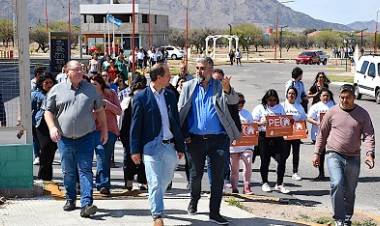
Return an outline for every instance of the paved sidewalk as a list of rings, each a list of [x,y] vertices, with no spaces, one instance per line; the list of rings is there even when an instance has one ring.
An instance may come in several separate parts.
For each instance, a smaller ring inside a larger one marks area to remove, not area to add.
[[[79,217],[80,208],[71,212],[64,212],[62,208],[65,202],[59,200],[41,199],[28,200],[9,201],[6,205],[0,206],[0,225],[8,225],[6,226],[21,225],[39,226],[48,225],[68,225],[72,226],[81,225],[137,225],[141,226],[148,225],[152,225],[152,218],[150,217],[149,206],[147,199],[109,200],[95,200],[94,204],[98,206],[99,210],[93,218],[89,219]],[[165,199],[166,212],[165,225],[217,225],[208,221],[208,198],[204,197],[200,200],[198,208],[198,214],[191,216],[187,214],[186,210],[189,199],[187,194],[182,195],[168,196]],[[258,218],[247,212],[236,207],[230,206],[224,202],[222,204],[221,213],[230,220],[230,225],[246,226],[287,225],[302,225],[296,223],[270,219]]]

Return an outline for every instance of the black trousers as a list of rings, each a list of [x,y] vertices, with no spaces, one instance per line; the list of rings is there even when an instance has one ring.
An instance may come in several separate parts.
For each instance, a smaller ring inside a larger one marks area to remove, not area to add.
[[[134,180],[134,177],[137,173],[137,182],[143,184],[147,184],[147,181],[145,171],[145,167],[143,162],[142,161],[140,165],[137,165],[133,162],[130,154],[129,151],[125,150],[124,151],[124,159],[123,163],[124,179],[126,184],[127,180]]]
[[[279,137],[269,138],[265,137],[265,133],[261,132],[259,138],[259,146],[261,162],[260,171],[263,183],[267,183],[268,179],[269,167],[272,156],[278,164],[277,167],[277,185],[282,185],[285,172],[287,154],[285,144],[283,137]]]
[[[51,140],[48,128],[44,119],[42,119],[41,124],[36,129],[36,134],[40,144],[40,151],[41,149],[40,158],[40,164],[38,174],[38,178],[44,180],[52,180],[53,176],[53,169],[52,165],[54,160],[55,153],[57,149],[57,144]]]
[[[290,140],[286,141],[286,148],[288,156],[287,159],[289,156],[292,151],[293,173],[298,173],[299,164],[300,146],[301,143],[299,139],[295,140]]]

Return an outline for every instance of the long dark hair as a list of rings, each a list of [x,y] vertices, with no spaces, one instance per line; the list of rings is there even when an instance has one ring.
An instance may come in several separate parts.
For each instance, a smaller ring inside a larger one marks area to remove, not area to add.
[[[53,83],[54,86],[56,84],[56,80],[55,80],[53,75],[49,72],[44,72],[39,78],[36,82],[36,87],[44,93],[47,93],[47,91],[43,90],[42,85],[43,87],[43,82],[48,79],[50,79]]]
[[[108,87],[105,81],[101,75],[97,74],[96,76],[92,77],[91,76],[91,80],[95,81],[99,83],[101,87],[102,92],[103,91],[108,88]]]
[[[279,104],[279,99],[277,91],[273,89],[269,89],[265,94],[262,99],[261,103],[266,110],[267,103],[267,99],[270,97],[275,97],[277,99],[276,104]]]
[[[323,92],[328,92],[330,97],[330,101],[331,101],[335,104],[334,98],[333,97],[333,93],[328,88],[324,87],[322,88],[321,88],[317,95],[318,95],[319,99],[320,102],[320,97]]]
[[[286,98],[287,100],[289,90],[293,90],[295,92],[296,98],[298,96],[298,92],[296,88],[293,86],[291,86],[287,89],[286,94]]]
[[[331,83],[331,82],[328,78],[324,72],[318,72],[314,80],[314,84],[316,84],[318,81],[319,76],[322,75],[324,76],[324,81],[325,79],[324,83],[327,84]]]
[[[143,75],[137,75],[132,82],[130,87],[130,91],[129,95],[132,96],[134,95],[134,91],[139,90],[146,88],[147,84],[147,80],[145,76]]]

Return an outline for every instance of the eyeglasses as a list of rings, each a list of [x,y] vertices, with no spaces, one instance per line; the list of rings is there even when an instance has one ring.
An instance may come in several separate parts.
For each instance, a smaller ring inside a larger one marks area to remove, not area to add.
[[[327,77],[323,76],[320,76],[317,78],[321,79],[325,79]]]

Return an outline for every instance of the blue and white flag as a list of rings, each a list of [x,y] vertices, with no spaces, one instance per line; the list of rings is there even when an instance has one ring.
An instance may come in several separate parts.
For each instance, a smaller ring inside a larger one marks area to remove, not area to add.
[[[122,21],[121,20],[116,18],[110,14],[107,14],[106,18],[108,22],[112,23],[118,27],[120,27],[122,25]]]

